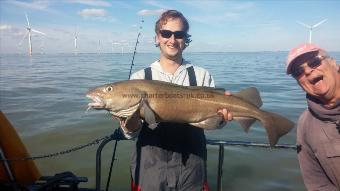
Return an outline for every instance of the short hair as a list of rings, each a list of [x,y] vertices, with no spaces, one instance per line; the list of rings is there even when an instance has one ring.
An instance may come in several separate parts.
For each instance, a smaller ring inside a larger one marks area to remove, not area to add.
[[[184,30],[187,34],[185,40],[185,46],[187,47],[191,41],[190,37],[192,36],[188,34],[189,28],[189,24],[187,20],[183,15],[182,13],[176,10],[168,10],[164,12],[163,12],[160,17],[157,21],[155,25],[155,33],[158,34],[159,34],[160,29],[162,25],[165,25],[168,21],[170,19],[180,19],[184,26]]]

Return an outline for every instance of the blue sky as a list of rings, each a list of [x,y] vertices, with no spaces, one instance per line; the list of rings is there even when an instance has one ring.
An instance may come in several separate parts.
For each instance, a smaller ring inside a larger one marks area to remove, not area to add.
[[[217,52],[254,51],[285,51],[296,45],[308,41],[309,35],[308,29],[300,25],[295,21],[300,21],[309,25],[313,25],[324,19],[328,20],[313,30],[313,41],[329,51],[340,51],[340,0],[317,0],[299,1],[289,0],[285,1],[273,0],[251,1],[230,1],[224,0],[218,1],[178,0],[174,1],[158,0],[105,1],[99,0],[39,0],[33,1],[11,0],[0,0],[0,53],[28,53],[28,39],[23,39],[27,25],[25,14],[26,12],[32,28],[45,33],[47,35],[32,34],[33,52],[56,53],[74,53],[74,37],[76,31],[77,37],[78,52],[88,53],[93,52],[132,52],[140,26],[142,26],[140,41],[137,52],[159,52],[154,45],[154,24],[163,10],[170,9],[176,9],[182,12],[190,22],[190,32],[193,41],[186,51],[191,52]]]

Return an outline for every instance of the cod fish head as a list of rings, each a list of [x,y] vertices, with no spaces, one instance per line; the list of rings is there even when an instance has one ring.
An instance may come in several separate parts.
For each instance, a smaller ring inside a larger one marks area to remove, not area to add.
[[[111,106],[112,108],[112,103],[115,95],[114,94],[114,85],[108,84],[106,85],[100,86],[90,90],[87,92],[86,97],[87,97],[93,101],[88,104],[88,105],[90,108],[99,109],[103,109],[110,110]]]
[[[131,88],[127,87],[123,84],[115,83],[111,83],[113,84],[106,84],[92,89],[87,92],[86,97],[87,97],[93,101],[88,104],[89,108],[93,108],[99,110],[107,110],[115,113],[123,110],[123,111],[135,106],[139,104],[140,103],[140,99],[138,99],[138,95],[136,98],[127,96],[131,90]]]

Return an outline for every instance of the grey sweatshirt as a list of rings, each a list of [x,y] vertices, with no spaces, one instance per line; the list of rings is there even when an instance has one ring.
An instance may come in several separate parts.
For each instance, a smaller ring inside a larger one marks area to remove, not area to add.
[[[338,102],[334,108],[326,108],[319,102],[307,95],[308,110],[307,108],[301,115],[299,119],[297,133],[298,157],[302,174],[306,188],[310,191],[340,191],[340,126],[340,103]]]

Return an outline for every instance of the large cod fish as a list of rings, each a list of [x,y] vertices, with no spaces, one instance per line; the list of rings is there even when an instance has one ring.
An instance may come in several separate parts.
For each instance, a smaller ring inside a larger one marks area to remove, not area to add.
[[[280,115],[259,109],[262,103],[259,93],[256,88],[249,88],[229,96],[224,95],[224,90],[205,87],[193,87],[181,86],[166,82],[151,80],[127,80],[100,86],[88,91],[86,96],[93,101],[88,104],[89,108],[108,110],[113,116],[128,120],[135,112],[139,112],[140,116],[148,123],[150,128],[155,128],[159,122],[169,122],[188,123],[194,126],[206,129],[214,129],[219,127],[222,121],[222,117],[216,111],[225,108],[232,113],[234,120],[238,121],[247,132],[254,121],[259,120],[265,129],[268,135],[270,145],[273,146],[277,143],[279,138],[287,133],[294,127],[294,123]]]

